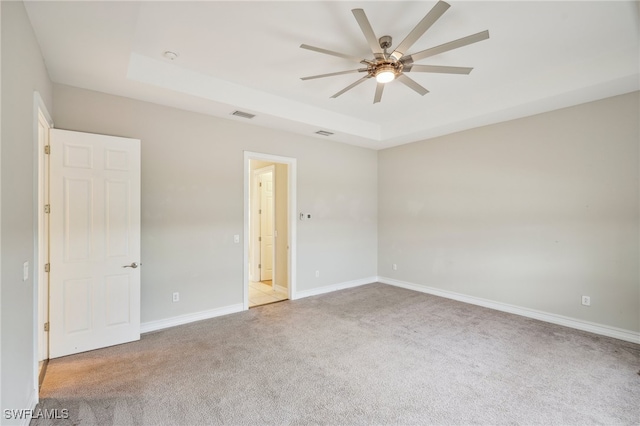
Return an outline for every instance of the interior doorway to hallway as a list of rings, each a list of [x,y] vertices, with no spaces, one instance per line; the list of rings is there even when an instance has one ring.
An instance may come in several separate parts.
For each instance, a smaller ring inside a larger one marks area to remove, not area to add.
[[[245,153],[245,162],[247,182],[245,186],[245,270],[244,309],[292,298],[292,291],[295,281],[293,264],[294,250],[295,223],[291,220],[295,215],[295,194],[292,190],[295,186],[295,159],[255,153]]]

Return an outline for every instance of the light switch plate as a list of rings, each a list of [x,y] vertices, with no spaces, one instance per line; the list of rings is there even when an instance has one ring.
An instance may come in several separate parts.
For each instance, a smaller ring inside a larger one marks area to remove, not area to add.
[[[23,281],[27,281],[29,277],[29,262],[27,261],[23,263]]]

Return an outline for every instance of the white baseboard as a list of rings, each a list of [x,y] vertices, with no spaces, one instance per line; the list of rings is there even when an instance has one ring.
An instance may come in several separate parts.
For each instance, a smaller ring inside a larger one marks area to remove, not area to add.
[[[339,290],[360,286],[373,283],[377,281],[378,277],[372,277],[361,279],[340,283],[330,285],[296,292],[295,293],[292,298],[294,300],[303,298],[327,293]]]
[[[38,393],[38,389],[33,389],[29,397],[27,405],[31,410],[35,411],[36,408],[39,401]],[[30,424],[31,420],[28,416],[24,416],[26,417],[22,419],[21,423],[23,426],[27,426]]]
[[[378,277],[378,281],[382,283],[416,291],[430,294],[467,303],[531,318],[576,329],[614,338],[635,343],[640,343],[640,333],[632,331],[554,314],[522,307],[475,297],[449,291],[402,281],[384,277]]]
[[[2,419],[7,420],[13,420],[12,424],[24,426],[28,426],[35,414],[38,402],[38,393],[34,388],[30,393],[30,394],[24,407],[6,408],[2,414]]]
[[[236,304],[228,306],[205,311],[182,315],[165,319],[141,323],[140,330],[141,334],[164,329],[197,321],[203,320],[239,312],[244,311],[243,304]],[[343,289],[359,286],[376,282],[378,277],[371,277],[369,278],[356,280],[322,287],[298,292],[291,298],[293,300]],[[287,287],[275,286],[281,290],[288,293]]]
[[[243,311],[243,304],[241,303],[214,309],[188,314],[178,316],[165,319],[141,323],[140,332],[145,333],[159,330],[198,321]]]
[[[513,305],[435,288],[379,276],[370,277],[296,292],[291,299],[294,300],[378,282],[415,291],[434,295],[467,303],[514,314],[547,322],[622,340],[640,344],[640,333],[632,331],[591,322]],[[175,326],[243,311],[243,303],[160,320],[141,323],[141,333],[151,332]],[[31,398],[34,408],[37,401],[37,396],[34,392]]]

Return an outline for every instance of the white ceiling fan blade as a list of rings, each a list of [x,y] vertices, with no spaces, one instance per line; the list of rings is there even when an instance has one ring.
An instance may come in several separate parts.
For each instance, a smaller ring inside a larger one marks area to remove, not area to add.
[[[324,74],[305,77],[302,77],[301,80],[308,80],[327,77],[341,75],[353,73],[364,72],[368,71],[365,67],[360,69],[343,71]]]
[[[383,51],[367,17],[363,9],[353,9],[352,12],[356,19],[373,53],[376,58],[383,58]]]
[[[301,44],[300,47],[301,48],[317,52],[342,58],[351,60],[359,63],[363,62],[363,59],[354,56],[341,53],[317,47],[304,44]]]
[[[385,83],[379,83],[378,81],[376,88],[374,99],[374,104],[380,102],[382,97],[382,94],[384,89]]]
[[[489,31],[487,30],[471,35],[428,49],[409,55],[402,60],[403,63],[408,64],[429,57],[455,49],[481,41],[489,38]]]
[[[372,76],[366,75],[368,76],[365,76],[348,86],[343,89],[332,96],[330,97],[332,98],[336,98],[344,93],[349,90],[360,84],[371,77]]]
[[[400,74],[396,79],[421,95],[422,96],[423,96],[429,92],[428,90],[404,74]]]
[[[390,55],[398,61],[418,39],[443,15],[450,6],[449,4],[443,1],[439,1],[416,26],[396,48],[392,54]]]
[[[411,64],[403,67],[403,72],[421,72],[434,73],[457,74],[464,74],[468,75],[473,69],[472,67],[463,67],[447,66],[425,65]]]

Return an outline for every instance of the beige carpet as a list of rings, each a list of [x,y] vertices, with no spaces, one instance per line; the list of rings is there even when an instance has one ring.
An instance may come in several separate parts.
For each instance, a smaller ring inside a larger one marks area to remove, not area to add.
[[[487,424],[640,425],[640,345],[616,340],[441,298],[380,284],[373,284],[320,296],[263,306],[248,311],[147,334],[138,342],[52,360],[42,388],[40,408],[69,410],[69,420],[34,420],[31,424],[108,425],[292,424],[375,425],[398,424]]]

